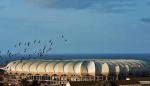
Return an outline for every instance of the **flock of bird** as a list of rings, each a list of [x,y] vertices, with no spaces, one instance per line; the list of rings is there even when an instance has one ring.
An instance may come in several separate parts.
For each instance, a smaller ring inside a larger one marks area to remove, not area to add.
[[[21,51],[23,53],[21,54],[27,55],[25,57],[27,58],[22,57],[22,59],[28,59],[32,58],[32,54],[34,56],[41,57],[46,56],[50,51],[51,53],[52,48],[53,50],[54,40],[50,39],[52,40],[47,41],[47,45],[42,45],[41,40],[36,40],[25,42],[19,42],[15,44],[13,48],[16,49],[16,50],[13,51],[11,50],[7,50],[6,52],[6,56],[10,58],[19,56],[18,53],[19,55]],[[62,40],[65,42],[66,42],[69,40],[65,39],[64,35],[61,35]],[[32,49],[33,50],[31,54],[30,48],[31,49],[31,48],[35,48],[37,49],[34,49],[36,50]],[[0,49],[0,57],[2,57],[2,52]],[[17,48],[18,49],[20,49],[20,51],[18,52],[16,52]],[[40,47],[38,50],[36,47],[39,47],[40,45]]]

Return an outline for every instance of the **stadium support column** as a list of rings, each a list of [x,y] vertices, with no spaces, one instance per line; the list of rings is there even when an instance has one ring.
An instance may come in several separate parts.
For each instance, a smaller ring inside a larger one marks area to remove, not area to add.
[[[106,79],[104,80],[108,80],[108,75],[106,75]]]
[[[118,80],[118,75],[119,77],[118,73],[116,76],[116,80]]]
[[[96,75],[94,75],[93,79],[94,77],[94,81],[96,81]]]

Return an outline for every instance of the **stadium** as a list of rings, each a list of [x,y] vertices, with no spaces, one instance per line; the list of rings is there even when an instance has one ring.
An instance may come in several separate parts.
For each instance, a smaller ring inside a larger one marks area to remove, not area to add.
[[[147,63],[141,60],[137,60],[129,59],[130,60],[121,59],[111,60],[113,59],[108,60],[104,59],[86,60],[81,59],[75,60],[19,60],[11,62],[5,67],[5,69],[12,79],[22,79],[26,78],[28,80],[48,81],[64,81],[64,83],[66,83],[65,81],[92,81],[111,80],[124,80],[128,78],[126,77],[133,76],[143,76],[143,74],[145,74],[148,68],[148,67]]]

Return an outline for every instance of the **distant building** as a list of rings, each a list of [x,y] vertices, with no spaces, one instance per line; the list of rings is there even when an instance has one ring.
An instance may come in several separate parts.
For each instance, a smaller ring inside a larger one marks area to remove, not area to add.
[[[122,81],[87,81],[89,82],[85,81],[75,82],[76,81],[71,81],[66,84],[66,86],[141,86],[140,82],[138,81],[128,81],[124,80]]]
[[[145,77],[144,79],[147,81],[133,80],[124,80],[110,81],[68,81],[66,85],[67,86],[150,86],[150,77]],[[141,80],[143,79],[139,78],[137,79],[141,79]]]
[[[124,80],[127,78],[125,77],[136,76],[142,76],[147,73],[148,69],[148,67],[147,63],[141,60],[132,60],[134,59],[127,60],[123,59],[113,60],[102,59],[88,60],[81,60],[77,59],[75,60],[19,60],[11,62],[5,67],[5,69],[10,77],[13,79],[22,79],[26,78],[28,80],[33,81],[31,80],[44,81],[50,81],[51,84],[65,84],[69,81],[92,81],[111,80]]]

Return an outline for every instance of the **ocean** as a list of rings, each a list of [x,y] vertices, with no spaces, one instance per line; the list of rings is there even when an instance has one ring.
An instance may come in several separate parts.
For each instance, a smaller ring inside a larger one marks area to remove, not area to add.
[[[56,60],[67,60],[71,59],[69,60],[74,59],[134,59],[141,60],[145,61],[149,63],[150,59],[150,54],[50,54],[52,55],[48,55],[40,57],[39,57],[35,55],[31,55],[29,58],[28,55],[20,55],[16,57],[13,57],[1,56],[0,64],[7,64],[9,62],[16,60],[20,60],[20,59],[22,60],[29,59],[27,60],[32,59],[44,59],[49,60],[47,59]]]

